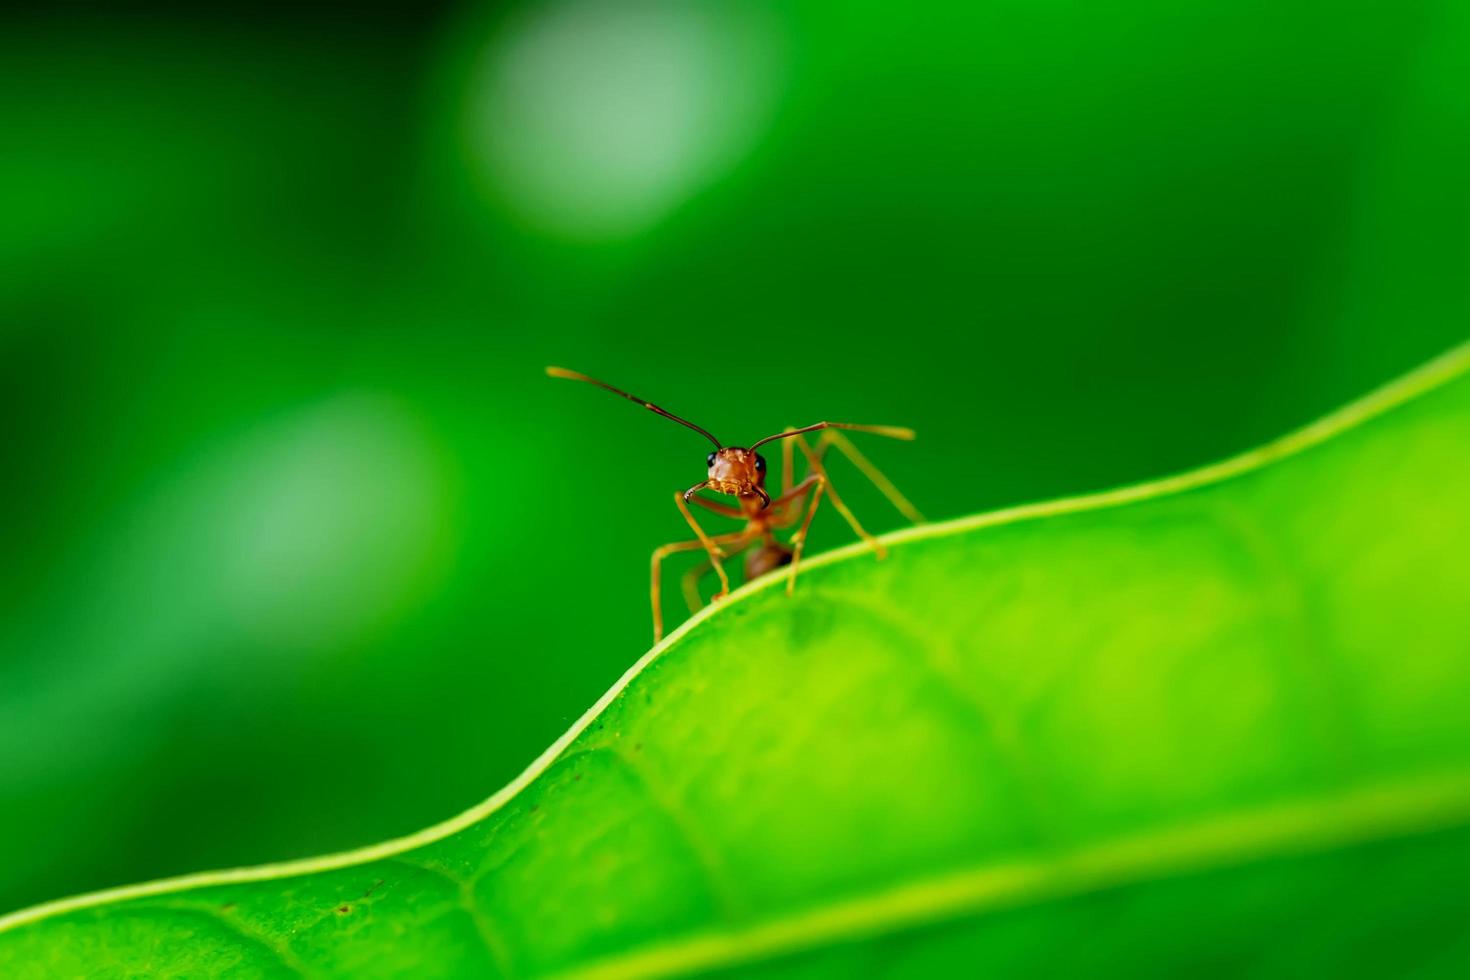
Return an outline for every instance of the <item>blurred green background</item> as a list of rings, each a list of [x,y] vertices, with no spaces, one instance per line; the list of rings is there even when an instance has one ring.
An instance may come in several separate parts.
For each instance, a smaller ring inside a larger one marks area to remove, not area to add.
[[[668,498],[703,475],[701,438],[590,388],[545,380],[547,362],[596,374],[688,415],[732,443],[826,417],[914,425],[920,441],[863,445],[932,519],[1152,477],[1248,448],[1364,392],[1466,337],[1470,212],[1470,7],[1463,3],[851,3],[555,1],[535,4],[260,8],[132,3],[11,8],[0,22],[0,415],[5,421],[0,527],[0,911],[87,888],[351,847],[417,829],[481,800],[525,765],[648,647],[647,553],[688,533]],[[840,487],[875,529],[900,520],[849,472]],[[815,548],[850,538],[830,511],[817,519]]]

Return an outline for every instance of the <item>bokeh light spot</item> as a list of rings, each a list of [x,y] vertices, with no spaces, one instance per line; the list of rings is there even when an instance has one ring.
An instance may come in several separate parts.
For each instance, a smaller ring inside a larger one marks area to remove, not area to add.
[[[471,75],[466,139],[472,163],[494,195],[539,231],[592,240],[624,238],[652,226],[692,193],[733,166],[756,142],[776,93],[777,50],[771,18],[757,5],[712,6],[625,0],[568,0],[538,8],[502,34],[484,51]]]
[[[393,619],[424,584],[445,539],[446,493],[432,445],[407,409],[388,397],[350,392],[318,404],[255,439],[230,468],[230,505],[222,510],[218,555],[226,582],[221,589],[241,627],[288,649],[340,643]]]

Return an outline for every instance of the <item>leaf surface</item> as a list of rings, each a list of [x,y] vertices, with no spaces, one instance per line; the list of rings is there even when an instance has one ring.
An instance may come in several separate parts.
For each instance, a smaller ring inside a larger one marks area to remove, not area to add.
[[[756,583],[688,623],[647,655],[519,779],[476,809],[412,837],[330,858],[187,877],[53,903],[0,919],[0,976],[639,976],[725,970],[796,976],[1184,972],[1465,974],[1469,972],[1470,764],[1470,349],[1462,348],[1370,398],[1249,455],[1151,484],[892,534],[886,563],[852,547],[809,562],[793,598],[774,579]]]

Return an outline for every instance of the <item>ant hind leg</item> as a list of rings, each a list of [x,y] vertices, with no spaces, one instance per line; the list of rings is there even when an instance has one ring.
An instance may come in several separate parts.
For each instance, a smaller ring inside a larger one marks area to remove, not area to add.
[[[897,488],[856,446],[852,441],[835,429],[826,429],[817,440],[814,452],[819,462],[823,458],[825,447],[831,445],[840,451],[894,506],[904,517],[914,523],[923,523],[926,519],[917,509]]]
[[[700,583],[712,570],[712,563],[706,558],[688,570],[682,578],[681,583],[683,595],[690,614],[697,612],[704,604],[699,589]]]

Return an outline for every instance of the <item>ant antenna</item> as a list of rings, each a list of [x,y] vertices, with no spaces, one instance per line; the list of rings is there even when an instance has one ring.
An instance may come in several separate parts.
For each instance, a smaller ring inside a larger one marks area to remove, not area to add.
[[[783,432],[760,439],[748,448],[753,449],[765,443],[822,429],[832,428],[859,431],[912,442],[916,435],[913,429],[902,427],[832,422],[820,422],[809,426]]]
[[[718,449],[722,448],[720,441],[705,429],[650,402],[598,380],[574,371],[549,365],[545,372],[552,377],[580,381],[592,384],[634,402],[655,413],[694,430],[709,439]]]

